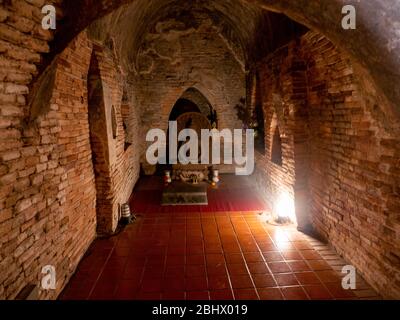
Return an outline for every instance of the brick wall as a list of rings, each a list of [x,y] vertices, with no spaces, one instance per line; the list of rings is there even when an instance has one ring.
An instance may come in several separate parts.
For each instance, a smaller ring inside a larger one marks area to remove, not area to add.
[[[96,195],[96,187],[89,130],[87,83],[89,67],[92,56],[92,45],[84,32],[73,41],[58,58],[40,81],[45,90],[38,89],[32,104],[28,109],[25,97],[29,90],[26,84],[30,81],[29,70],[11,69],[16,63],[8,63],[10,70],[4,69],[3,81],[9,81],[1,84],[1,105],[2,121],[0,200],[0,241],[1,245],[0,274],[0,297],[12,299],[29,283],[39,285],[42,277],[41,268],[47,265],[54,265],[57,273],[57,289],[53,291],[40,291],[40,298],[56,298],[74,271],[81,258],[96,235],[96,224],[99,232],[111,232],[115,230],[119,212],[117,207],[128,200],[139,173],[139,152],[132,146],[125,151],[124,147],[125,137],[120,110],[122,94],[122,80],[112,59],[105,53],[99,54],[99,79],[105,88],[103,110],[107,116],[104,131],[111,132],[111,106],[116,106],[117,137],[107,146],[112,150],[107,162],[110,174],[110,184],[104,194],[111,199],[111,210],[102,211],[98,206],[96,214],[96,202],[102,195]],[[131,124],[137,123],[134,107],[129,117]],[[10,79],[11,75],[20,75],[19,79]],[[25,65],[19,60],[18,66]],[[3,64],[7,58],[2,56]]]
[[[384,102],[366,90],[349,58],[338,50],[325,38],[314,32],[309,32],[298,41],[294,41],[263,60],[258,66],[262,81],[266,136],[266,155],[257,154],[257,176],[258,183],[267,200],[273,203],[281,190],[285,190],[294,197],[297,218],[301,228],[307,228],[310,224],[334,245],[338,252],[348,259],[383,296],[400,297],[400,243],[399,239],[400,225],[398,214],[400,207],[400,176],[399,172],[400,146],[399,132],[385,114]],[[279,166],[271,162],[271,123],[274,116],[281,131],[283,158],[283,165]]]
[[[15,298],[19,291],[28,283],[40,284],[41,268],[47,265],[55,265],[57,273],[57,291],[40,292],[40,298],[55,298],[66,282],[94,237],[96,224],[94,179],[88,133],[87,105],[85,101],[86,81],[81,76],[87,74],[90,57],[90,46],[85,38],[78,38],[58,59],[54,67],[54,75],[50,100],[41,100],[34,118],[23,118],[23,113],[14,114],[20,124],[17,129],[10,126],[6,129],[17,132],[18,144],[14,144],[9,140],[3,140],[2,155],[2,167],[9,172],[2,177],[1,186],[1,218],[0,223],[2,248],[0,266],[0,296],[4,298]],[[18,108],[15,100],[9,103]]]

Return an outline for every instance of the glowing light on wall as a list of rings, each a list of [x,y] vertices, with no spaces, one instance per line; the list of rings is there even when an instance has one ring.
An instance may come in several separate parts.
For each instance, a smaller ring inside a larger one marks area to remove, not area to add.
[[[290,222],[296,223],[295,207],[294,202],[293,196],[286,192],[282,192],[278,197],[276,202],[275,205],[274,213],[279,217],[277,218],[284,218],[282,219],[288,218],[292,221]]]

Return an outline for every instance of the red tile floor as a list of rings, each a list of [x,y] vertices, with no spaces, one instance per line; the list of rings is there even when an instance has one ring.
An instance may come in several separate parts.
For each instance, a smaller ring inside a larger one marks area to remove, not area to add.
[[[360,276],[357,280],[357,290],[344,290],[341,286],[341,267],[347,263],[336,254],[329,246],[299,232],[293,227],[282,227],[270,225],[261,220],[259,212],[181,212],[179,213],[146,213],[116,236],[106,239],[99,239],[94,242],[69,283],[59,298],[65,300],[80,300],[84,299],[99,300],[113,299],[154,300],[215,300],[234,299],[238,300],[313,299],[379,299],[377,295]]]

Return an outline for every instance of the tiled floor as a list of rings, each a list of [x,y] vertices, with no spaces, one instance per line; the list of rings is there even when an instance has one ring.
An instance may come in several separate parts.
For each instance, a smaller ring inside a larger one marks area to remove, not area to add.
[[[217,212],[205,213],[145,214],[115,237],[95,241],[65,290],[59,298],[64,299],[135,299],[198,300],[247,299],[357,299],[361,298],[378,299],[376,293],[359,277],[357,284],[357,290],[349,291],[342,289],[340,271],[345,262],[328,246],[301,233],[292,227],[278,227],[269,225],[262,221],[257,212]]]

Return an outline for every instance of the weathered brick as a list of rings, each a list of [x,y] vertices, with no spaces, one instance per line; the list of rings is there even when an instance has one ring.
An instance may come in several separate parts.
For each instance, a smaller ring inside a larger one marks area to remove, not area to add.
[[[17,203],[16,208],[16,212],[18,213],[23,211],[30,207],[32,205],[31,200],[32,199],[25,199],[21,200],[21,201]]]
[[[15,150],[11,151],[9,151],[1,154],[1,157],[2,161],[9,161],[14,160],[20,158],[21,154],[19,151]]]

